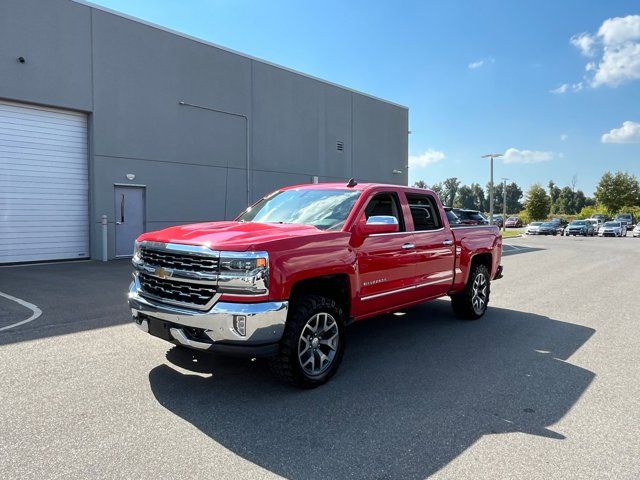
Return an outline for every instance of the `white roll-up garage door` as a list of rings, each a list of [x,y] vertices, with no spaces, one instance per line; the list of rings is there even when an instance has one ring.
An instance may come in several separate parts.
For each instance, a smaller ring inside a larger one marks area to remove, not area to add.
[[[0,263],[86,258],[89,254],[87,123],[86,115],[74,112],[10,102],[0,100]]]

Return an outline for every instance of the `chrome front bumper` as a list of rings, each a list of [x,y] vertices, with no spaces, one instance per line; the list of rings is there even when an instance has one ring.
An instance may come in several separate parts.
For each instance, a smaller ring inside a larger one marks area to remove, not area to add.
[[[251,350],[251,347],[261,347],[275,344],[281,340],[287,316],[288,301],[275,302],[243,303],[217,302],[209,311],[196,311],[159,303],[145,298],[140,293],[140,285],[135,275],[134,280],[130,285],[128,302],[135,324],[144,331],[150,333],[150,322],[161,322],[168,333],[168,337],[161,337],[175,343],[196,349],[217,351],[236,350],[232,353],[241,353],[243,349]],[[238,322],[244,323],[244,336],[239,331]]]

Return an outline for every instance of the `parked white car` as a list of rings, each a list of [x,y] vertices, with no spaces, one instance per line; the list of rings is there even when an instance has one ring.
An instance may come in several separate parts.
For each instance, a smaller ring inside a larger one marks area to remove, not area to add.
[[[538,233],[539,227],[545,222],[531,222],[526,228],[525,233],[529,235],[537,235]]]
[[[619,221],[609,221],[605,222],[598,232],[598,236],[604,237],[607,236],[621,237],[625,237],[627,232],[626,225],[624,225]]]
[[[640,221],[635,227],[632,232],[632,236],[635,237],[640,237]]]
[[[603,220],[599,218],[587,218],[586,220],[593,224],[594,228],[594,231],[597,233],[602,226],[603,224]]]

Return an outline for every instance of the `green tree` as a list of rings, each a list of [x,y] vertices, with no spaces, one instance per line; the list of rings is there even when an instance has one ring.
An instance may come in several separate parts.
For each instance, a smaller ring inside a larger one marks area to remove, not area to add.
[[[522,203],[520,201],[523,195],[522,189],[515,182],[506,185],[506,193],[507,213],[512,213],[521,211],[523,207]],[[503,203],[505,200],[504,183],[496,183],[494,186],[494,213],[501,214],[503,210]],[[485,203],[485,211],[489,211],[489,203],[487,199]],[[487,184],[487,189],[489,189],[489,184]]]
[[[570,186],[565,186],[560,192],[560,194],[556,201],[555,205],[553,209],[553,213],[566,214],[575,214],[574,193]]]
[[[598,214],[603,214],[607,213],[603,209],[596,206],[585,206],[578,212],[577,217],[578,219],[582,219],[591,218],[595,215]]]
[[[507,212],[510,213],[518,212],[522,210],[523,206],[520,200],[522,199],[523,193],[522,189],[518,186],[516,182],[512,182],[506,186],[506,194]]]
[[[467,209],[475,209],[475,200],[472,189],[468,185],[463,185],[459,187],[454,204],[457,207]]]
[[[597,186],[595,194],[598,203],[605,207],[610,214],[615,214],[619,212],[623,206],[635,206],[640,205],[640,186],[637,179],[634,175],[624,172],[618,172],[614,174],[607,172],[602,176]]]
[[[424,189],[428,188],[427,184],[423,180],[419,180],[415,182],[413,186],[417,188],[421,188]]]
[[[581,209],[587,205],[587,198],[582,190],[579,190],[575,191],[573,200],[574,206],[574,213],[581,211]]]
[[[540,184],[534,184],[529,189],[526,196],[525,209],[528,217],[532,220],[543,220],[549,215],[550,207],[550,198],[549,196]]]
[[[556,205],[561,192],[560,188],[556,186],[557,185],[551,179],[548,184],[549,193],[550,201],[551,205],[550,210],[551,213],[556,213]]]
[[[473,208],[478,210],[483,211],[484,207],[485,197],[484,191],[481,186],[477,183],[472,183],[470,187],[472,191],[474,199],[474,206]]]
[[[455,199],[460,183],[460,181],[456,177],[447,178],[444,182],[444,191],[445,205],[452,207],[454,203]]]
[[[498,183],[494,183],[494,216],[503,211],[504,195],[504,187],[503,182]]]
[[[443,183],[434,183],[430,188],[440,197],[441,201],[445,202],[444,196],[445,190],[442,184]]]

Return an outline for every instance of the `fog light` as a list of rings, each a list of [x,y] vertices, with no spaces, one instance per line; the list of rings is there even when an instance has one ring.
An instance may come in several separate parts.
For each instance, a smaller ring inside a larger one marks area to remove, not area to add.
[[[234,325],[234,329],[239,335],[244,336],[246,335],[246,316],[244,315],[234,315],[233,320]]]

